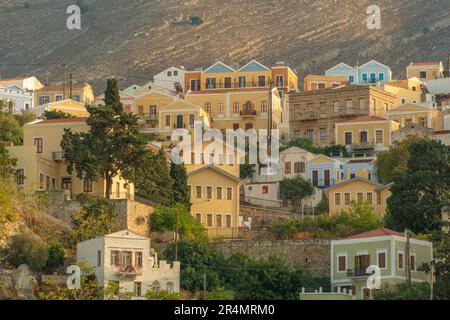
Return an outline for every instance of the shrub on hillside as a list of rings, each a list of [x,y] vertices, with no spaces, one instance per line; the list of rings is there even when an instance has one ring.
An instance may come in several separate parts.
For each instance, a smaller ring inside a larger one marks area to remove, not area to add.
[[[27,264],[32,271],[41,271],[45,267],[48,260],[48,246],[36,236],[29,233],[20,233],[12,236],[5,249],[6,261],[12,266],[16,268],[22,264]]]

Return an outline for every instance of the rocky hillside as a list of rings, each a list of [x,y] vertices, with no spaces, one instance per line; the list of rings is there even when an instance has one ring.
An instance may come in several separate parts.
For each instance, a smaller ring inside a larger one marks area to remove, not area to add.
[[[391,66],[396,76],[402,76],[409,61],[419,59],[445,59],[450,51],[450,0],[376,0],[382,11],[382,30],[368,30],[366,26],[367,7],[376,1],[370,0],[230,0],[89,0],[3,0],[0,4],[0,20],[3,26],[0,36],[0,75],[4,77],[35,73],[44,81],[61,82],[63,72],[62,63],[66,60],[75,80],[88,80],[100,85],[99,79],[114,75],[123,79],[124,84],[141,83],[149,79],[156,72],[170,65],[183,65],[188,68],[206,66],[219,59],[230,64],[242,64],[254,58],[268,64],[284,60],[299,73],[320,72],[341,61],[353,64],[365,62],[370,59],[376,59]],[[83,5],[82,28],[79,32],[66,29],[66,6],[77,2]]]

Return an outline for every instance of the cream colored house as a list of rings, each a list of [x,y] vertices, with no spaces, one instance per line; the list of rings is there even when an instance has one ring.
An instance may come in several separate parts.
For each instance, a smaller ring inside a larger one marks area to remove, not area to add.
[[[74,171],[71,175],[67,171],[67,166],[64,158],[64,154],[60,145],[64,129],[70,129],[74,132],[85,132],[89,129],[85,122],[85,118],[75,118],[73,119],[64,119],[38,120],[24,125],[23,129],[24,133],[24,137],[23,146],[15,146],[7,148],[11,156],[17,159],[17,164],[16,168],[19,176],[26,178],[17,180],[17,187],[29,192],[55,190],[63,190],[67,193],[69,197],[77,195],[81,193],[88,193],[100,197],[105,195],[106,185],[105,180],[91,181],[87,179],[79,179]],[[134,195],[134,185],[120,177],[114,177],[113,183],[110,199],[131,199]]]
[[[417,77],[422,81],[427,80],[438,79],[443,78],[443,74],[444,68],[442,61],[422,61],[418,62],[411,62],[407,69],[407,78]]]
[[[428,106],[417,104],[405,104],[396,107],[386,112],[386,118],[394,121],[398,123],[402,127],[414,124],[433,129],[436,131],[444,130],[444,113],[439,109]]]
[[[40,105],[31,110],[36,114],[37,117],[41,117],[45,111],[58,111],[66,113],[78,117],[86,117],[90,115],[86,109],[85,104],[77,101],[68,99],[68,100],[53,102],[44,105]]]
[[[347,77],[343,75],[332,76],[330,75],[307,75],[304,79],[304,91],[314,91],[333,87],[337,87],[343,85],[347,83]]]
[[[395,80],[385,84],[384,86],[384,90],[393,94],[397,96],[396,105],[422,103],[422,96],[421,81],[417,78],[411,78],[409,79]]]
[[[324,190],[325,193],[329,202],[329,214],[333,216],[337,215],[343,211],[349,211],[350,208],[353,201],[357,202],[360,201],[366,201],[368,205],[372,206],[376,215],[381,218],[385,216],[387,199],[390,197],[390,184],[386,185],[382,185],[378,183],[357,177],[353,179],[347,180]]]
[[[175,292],[179,292],[180,288],[180,261],[175,261],[172,266],[163,260],[159,261],[157,254],[151,247],[151,239],[143,237],[128,230],[124,230],[104,236],[82,242],[77,244],[77,261],[86,263],[95,269],[95,274],[99,287],[106,287],[110,281],[118,283],[121,293],[133,293],[133,296],[138,298],[144,296],[148,290],[153,288]]]

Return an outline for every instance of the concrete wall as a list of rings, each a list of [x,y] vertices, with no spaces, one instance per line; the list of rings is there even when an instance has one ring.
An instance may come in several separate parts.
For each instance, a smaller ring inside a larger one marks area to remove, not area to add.
[[[327,240],[314,239],[312,240],[300,240],[278,241],[273,241],[253,242],[255,241],[222,243],[216,246],[227,258],[234,253],[240,252],[247,254],[255,258],[268,258],[275,255],[282,257],[293,267],[302,268],[307,275],[320,277],[322,276],[329,277],[330,273],[330,242]]]

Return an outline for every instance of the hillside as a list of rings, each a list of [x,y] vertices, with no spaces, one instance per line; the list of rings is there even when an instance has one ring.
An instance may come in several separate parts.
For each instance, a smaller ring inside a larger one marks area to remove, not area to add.
[[[62,62],[66,60],[75,80],[89,80],[100,86],[99,80],[109,76],[119,76],[126,84],[141,83],[151,78],[154,73],[170,65],[183,65],[187,68],[208,66],[218,59],[230,64],[243,64],[254,57],[267,65],[279,61],[285,61],[301,75],[305,73],[319,73],[341,61],[351,64],[362,63],[370,59],[376,59],[391,66],[396,76],[404,75],[406,66],[411,60],[428,59],[445,60],[450,50],[450,0],[380,0],[376,2],[382,9],[382,30],[370,30],[366,28],[366,8],[375,2],[371,0],[229,0],[225,2],[220,0],[78,0],[88,5],[82,17],[82,28],[79,32],[66,29],[66,7],[75,0],[3,0],[0,4],[0,19],[5,27],[0,35],[0,75],[4,77],[36,73],[43,81],[61,82],[63,72]],[[199,16],[204,21],[199,26],[189,22],[192,16]]]

